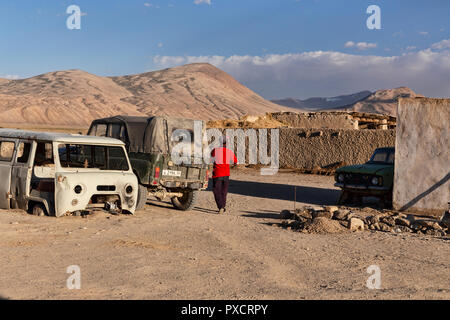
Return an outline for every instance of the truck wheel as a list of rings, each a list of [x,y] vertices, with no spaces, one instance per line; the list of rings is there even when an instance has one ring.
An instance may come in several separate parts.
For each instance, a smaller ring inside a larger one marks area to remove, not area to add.
[[[33,205],[32,210],[32,214],[38,216],[43,216],[48,215],[44,205],[41,203],[37,203]]]
[[[194,205],[197,199],[197,198],[199,191],[197,190],[192,190],[190,191],[186,191],[184,192],[182,197],[175,197],[171,198],[171,201],[175,208],[185,211],[190,210]]]
[[[138,195],[137,199],[136,210],[140,210],[144,209],[145,206],[147,201],[147,197],[148,191],[146,187],[141,185],[139,185],[138,188]]]

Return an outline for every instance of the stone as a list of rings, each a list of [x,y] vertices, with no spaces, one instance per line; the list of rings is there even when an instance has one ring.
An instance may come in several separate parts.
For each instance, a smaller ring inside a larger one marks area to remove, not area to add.
[[[390,227],[394,227],[395,225],[395,219],[393,217],[389,216],[385,217],[383,217],[379,220]]]
[[[349,227],[350,231],[364,231],[364,223],[361,219],[355,218],[351,218],[349,222]]]
[[[327,219],[332,219],[333,215],[333,213],[328,211],[316,211],[312,213],[313,219],[320,217],[329,218]]]
[[[331,213],[333,213],[339,210],[340,209],[336,206],[327,206],[326,205],[325,210]]]
[[[295,214],[297,217],[301,217],[305,219],[311,220],[313,218],[312,215],[312,211],[311,211],[307,209],[297,209],[295,210]],[[298,219],[301,220],[303,219]]]
[[[350,211],[350,210],[343,209],[339,209],[333,213],[333,218],[339,220],[346,220],[348,215],[349,215]]]
[[[280,219],[289,219],[293,216],[292,215],[290,211],[291,210],[282,210],[280,214]]]
[[[445,213],[442,218],[440,222],[441,226],[445,227],[446,228],[450,228],[450,212],[445,212]]]
[[[369,216],[365,219],[367,224],[371,225],[375,224],[379,222],[379,217],[377,216]]]
[[[379,223],[380,229],[380,231],[389,232],[391,232],[393,230],[392,227],[384,223]]]
[[[395,219],[395,224],[401,226],[410,227],[411,223],[410,221],[404,218],[399,217]]]
[[[438,222],[431,220],[416,220],[416,223],[423,227],[429,228],[431,229],[442,230],[442,228],[439,224]]]

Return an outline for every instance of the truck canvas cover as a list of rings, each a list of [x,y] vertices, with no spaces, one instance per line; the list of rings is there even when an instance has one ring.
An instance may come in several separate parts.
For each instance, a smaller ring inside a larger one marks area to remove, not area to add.
[[[194,143],[194,124],[197,120],[182,118],[177,118],[164,116],[144,117],[122,116],[114,116],[114,117],[99,119],[94,121],[93,125],[98,124],[120,123],[126,127],[127,135],[127,143],[129,146],[129,152],[170,154],[173,147],[178,141],[171,141],[172,134],[175,130],[180,129],[188,130],[191,133],[192,143]],[[205,121],[202,121],[202,138],[200,139],[203,144],[203,136],[206,126]]]

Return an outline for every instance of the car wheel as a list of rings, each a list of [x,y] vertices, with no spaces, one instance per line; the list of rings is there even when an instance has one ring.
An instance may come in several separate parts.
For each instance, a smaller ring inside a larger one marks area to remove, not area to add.
[[[138,195],[137,199],[136,210],[143,210],[147,202],[147,197],[148,191],[146,187],[141,185],[139,185],[138,188]]]
[[[194,205],[197,199],[199,191],[197,190],[189,190],[191,191],[186,191],[184,192],[182,197],[175,197],[171,198],[171,201],[175,208],[185,211],[190,210]]]
[[[48,215],[48,214],[45,207],[42,203],[37,203],[33,205],[32,210],[32,214],[36,216],[43,216]]]
[[[348,203],[349,199],[351,199],[352,195],[350,191],[344,190],[342,190],[338,201],[338,205],[343,205]]]

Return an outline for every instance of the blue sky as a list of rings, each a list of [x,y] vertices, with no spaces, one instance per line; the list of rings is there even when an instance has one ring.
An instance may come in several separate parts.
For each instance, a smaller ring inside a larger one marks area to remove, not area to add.
[[[133,0],[72,0],[68,1],[44,0],[1,0],[0,8],[0,78],[23,78],[55,70],[80,69],[102,76],[139,73],[185,63],[203,61],[212,63],[228,72],[266,98],[326,96],[405,85],[425,95],[447,97],[450,90],[450,44],[444,40],[450,39],[450,1],[444,0],[417,1],[411,0],[370,1],[360,0]],[[68,30],[66,8],[73,4],[78,5],[83,13],[80,30]],[[374,4],[381,8],[381,30],[370,30],[366,27],[367,7]]]

